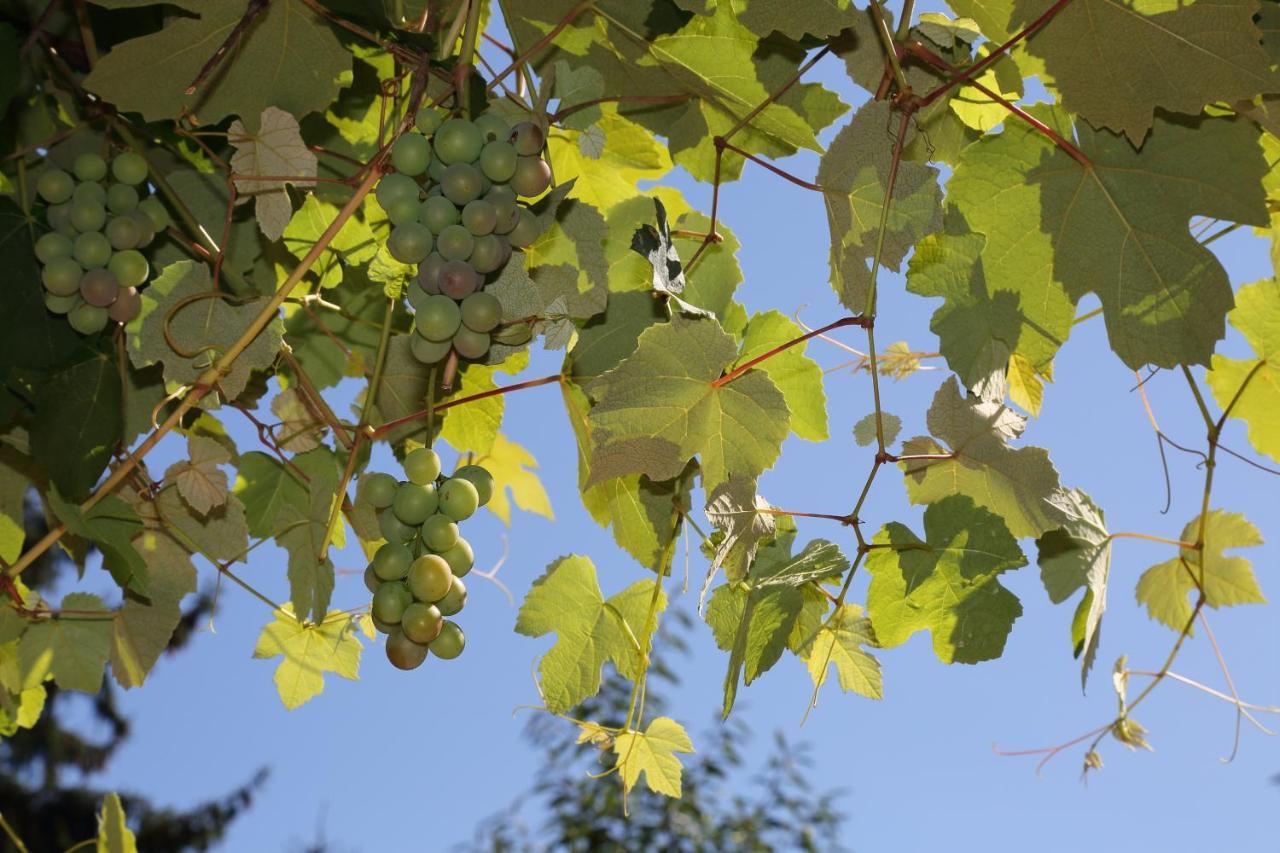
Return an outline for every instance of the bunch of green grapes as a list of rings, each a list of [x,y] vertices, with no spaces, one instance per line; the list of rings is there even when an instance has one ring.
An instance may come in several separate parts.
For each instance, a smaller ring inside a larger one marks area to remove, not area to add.
[[[48,203],[46,218],[51,231],[37,239],[34,252],[41,263],[45,305],[51,312],[67,316],[70,325],[80,334],[91,335],[101,331],[110,320],[124,325],[139,314],[142,302],[138,292],[150,276],[149,264],[142,251],[171,221],[163,204],[145,187],[148,169],[145,159],[133,152],[123,152],[108,161],[95,153],[77,155],[71,173],[55,167],[43,170],[36,183],[37,194]]]
[[[550,165],[540,156],[546,139],[540,126],[526,121],[512,127],[495,115],[485,114],[473,120],[443,117],[432,108],[424,108],[417,116],[416,127],[397,140],[390,153],[396,172],[382,177],[375,194],[394,226],[386,245],[391,255],[403,263],[418,264],[418,273],[407,294],[416,314],[412,353],[425,364],[437,364],[453,351],[465,359],[480,359],[489,351],[492,331],[502,322],[502,310],[498,299],[483,289],[510,260],[512,250],[528,247],[541,234],[540,224],[523,200],[539,197],[551,184]]]
[[[387,635],[386,652],[391,663],[402,670],[414,669],[423,663],[429,652],[447,660],[459,656],[466,642],[461,627],[446,618],[461,612],[468,594],[462,579],[473,567],[474,553],[469,543],[460,536],[458,525],[490,500],[495,483],[489,472],[479,465],[462,466],[450,477],[442,477],[440,456],[427,447],[411,451],[404,459],[405,482],[384,473],[371,473],[364,476],[363,494],[378,511],[379,528],[387,543],[378,549],[365,572],[365,583],[373,595],[372,614],[375,627]]]

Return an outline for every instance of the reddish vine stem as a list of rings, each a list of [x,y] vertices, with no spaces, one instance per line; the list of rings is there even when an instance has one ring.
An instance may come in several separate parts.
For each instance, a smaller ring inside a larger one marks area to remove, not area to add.
[[[289,365],[303,392],[303,396],[317,409],[313,414],[318,414],[327,424],[344,447],[349,450],[353,449],[355,441],[342,424],[293,354],[287,346],[282,351],[282,356]]]
[[[554,374],[501,387],[437,404],[431,407],[388,422],[371,431],[370,437],[375,440],[400,427],[429,417],[435,413],[457,406],[492,397],[562,381],[565,377],[561,374]]]
[[[761,514],[820,519],[835,521],[850,526],[853,522],[852,516],[834,514],[788,510],[770,507],[758,509],[754,511]]]
[[[727,131],[720,136],[726,140],[731,138],[757,116],[791,89],[814,65],[832,51],[830,44],[826,44],[812,55],[796,72],[791,78],[741,118]]]
[[[871,321],[861,315],[841,318],[827,325],[787,341],[753,358],[724,374],[719,378],[711,383],[712,387],[718,388],[736,379],[758,364],[775,356],[814,337],[841,327],[854,326],[866,327]]]
[[[496,74],[486,87],[486,93],[491,92],[495,89],[501,80],[524,65],[536,54],[542,50],[548,45],[583,12],[591,8],[592,4],[591,0],[582,0],[570,9],[551,30],[510,63],[506,68]]]
[[[818,184],[804,180],[771,163],[736,146],[722,138],[717,136],[715,143],[718,148],[731,150],[748,160],[757,164],[797,186],[813,191],[822,192],[823,188]]]
[[[668,95],[624,95],[608,96],[592,99],[568,106],[555,112],[549,117],[549,121],[554,124],[560,123],[564,118],[591,107],[607,103],[632,103],[656,105],[679,103],[693,99],[692,95],[687,93]]]

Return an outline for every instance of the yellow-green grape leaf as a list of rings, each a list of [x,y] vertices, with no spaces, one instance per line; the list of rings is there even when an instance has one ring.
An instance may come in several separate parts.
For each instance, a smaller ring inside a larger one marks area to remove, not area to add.
[[[31,487],[31,481],[26,472],[30,461],[8,446],[0,448],[0,559],[11,565],[20,556],[25,540],[24,516],[26,495]]]
[[[218,467],[231,461],[230,453],[217,441],[200,436],[189,436],[187,440],[188,459],[172,464],[166,471],[165,479],[175,485],[179,493],[191,508],[201,516],[206,516],[215,507],[225,503],[228,496],[227,474]]]
[[[358,637],[359,627],[355,618],[339,611],[330,612],[318,623],[303,623],[292,617],[292,609],[286,604],[286,613],[278,613],[273,621],[263,627],[253,653],[255,659],[283,658],[275,670],[274,681],[285,708],[295,709],[322,692],[324,688],[324,673],[333,673],[350,680],[357,680],[361,655],[363,647]]]
[[[275,107],[269,107],[262,111],[258,131],[250,132],[241,121],[234,121],[229,128],[229,141],[236,150],[230,162],[236,185],[238,202],[254,201],[256,218],[263,233],[270,241],[279,240],[294,212],[286,185],[312,186],[317,173],[317,158],[302,138],[297,119],[285,111]],[[253,176],[287,178],[292,180],[257,180],[238,176]]]
[[[235,343],[262,310],[263,302],[259,300],[232,303],[213,289],[207,265],[190,261],[180,261],[168,265],[141,294],[142,308],[140,315],[127,325],[127,342],[131,361],[138,369],[158,362],[164,363],[164,377],[167,382],[192,385]],[[240,396],[247,385],[252,371],[266,369],[274,363],[280,351],[283,326],[277,317],[240,353],[216,385],[223,399],[232,400]]]
[[[306,504],[282,501],[275,540],[290,553],[287,570],[293,611],[301,620],[320,621],[327,612],[335,581],[334,567],[323,547],[334,502],[342,498],[337,493],[340,472],[335,456],[328,448],[322,447],[294,457],[293,462],[308,478]],[[344,530],[340,518],[329,540],[330,545],[342,546]]]
[[[136,837],[126,824],[126,816],[119,797],[115,792],[105,794],[101,812],[98,817],[98,835],[96,841],[96,853],[137,853]]]
[[[651,721],[643,732],[630,730],[618,734],[614,739],[613,749],[624,789],[627,793],[633,789],[643,773],[648,788],[655,793],[678,799],[682,791],[682,765],[677,753],[694,753],[694,747],[685,729],[676,721],[667,717],[658,717]]]
[[[965,125],[975,130],[985,133],[1010,119],[1010,112],[1005,106],[973,86],[960,86],[948,101],[949,107]],[[1022,95],[1022,76],[1017,73],[1011,59],[1007,57],[1002,61],[994,63],[975,78],[974,82],[980,84],[1011,103],[1019,101]],[[975,60],[984,58],[988,53],[985,47],[978,50]]]
[[[143,523],[136,513],[121,499],[109,494],[87,509],[82,509],[78,504],[64,500],[52,486],[46,496],[47,505],[71,534],[94,542],[102,554],[104,566],[122,590],[129,590],[145,596],[149,594],[149,576],[145,561],[132,544],[133,537],[142,531]]]
[[[872,578],[867,595],[867,606],[877,640],[882,647],[898,646],[919,630],[930,630],[934,653],[943,663],[975,663],[1000,657],[1014,622],[1023,612],[1019,600],[998,582],[1000,573],[1026,565],[1026,559],[1002,519],[963,496],[951,496],[930,504],[925,511],[923,540],[901,523],[889,523],[878,533],[866,562]]]
[[[1002,404],[963,397],[958,383],[953,376],[940,387],[928,411],[927,422],[930,432],[946,445],[927,438],[914,438],[904,442],[903,455],[954,455],[950,458],[908,459],[899,463],[904,473],[907,492],[912,504],[930,504],[948,495],[965,495],[1002,518],[1016,537],[1037,536],[1061,524],[1061,511],[1046,501],[1060,489],[1058,474],[1044,449],[1036,447],[1013,447],[1008,443],[1021,436],[1028,419]]]
[[[1081,115],[1093,125],[1124,133],[1133,147],[1142,145],[1157,109],[1198,116],[1205,105],[1219,101],[1250,100],[1256,94],[1280,91],[1280,82],[1271,71],[1271,62],[1253,20],[1259,4],[1253,0],[1222,0],[1165,6],[1144,2],[1133,4],[1110,0],[1077,0],[1063,5],[1048,24],[1028,41],[1027,51],[1042,58],[1065,108]],[[1020,27],[1038,18],[1053,5],[1053,0],[1015,0],[1013,21]]]
[[[1058,605],[1083,588],[1084,593],[1072,621],[1072,654],[1082,659],[1081,680],[1084,688],[1097,652],[1101,619],[1106,607],[1107,587],[1111,557],[1111,541],[1102,512],[1085,493],[1076,488],[1060,492],[1049,499],[1065,516],[1062,526],[1044,533],[1036,542],[1042,582],[1051,600]]]
[[[655,580],[641,580],[606,601],[600,591],[594,564],[586,556],[572,555],[557,559],[533,585],[519,609],[515,631],[531,638],[555,632],[557,641],[539,662],[540,687],[545,705],[552,713],[563,713],[600,690],[602,665],[611,661],[621,675],[635,681],[643,671],[638,643],[646,648],[650,638],[644,633],[654,590]],[[666,595],[659,589],[657,596],[657,613],[666,608]]]
[[[1204,524],[1204,550],[1180,547],[1179,556],[1147,569],[1139,579],[1136,591],[1137,600],[1147,608],[1150,617],[1179,632],[1189,629],[1193,611],[1189,599],[1202,590],[1207,605],[1214,608],[1252,603],[1266,603],[1249,560],[1245,557],[1225,555],[1226,550],[1263,545],[1262,535],[1242,514],[1211,509]],[[1196,542],[1200,533],[1200,517],[1196,516],[1182,531],[1182,542]]]
[[[195,591],[197,578],[195,569],[187,552],[163,531],[148,530],[135,540],[135,546],[147,562],[150,584],[147,600],[127,594],[124,603],[113,619],[111,653],[112,675],[123,688],[141,686],[162,652],[166,649],[173,634],[182,617],[180,604],[185,595]]]
[[[700,606],[716,570],[722,567],[730,582],[743,581],[761,545],[773,539],[778,530],[775,515],[770,512],[771,504],[756,493],[754,482],[740,478],[732,477],[710,494],[704,511],[713,528],[723,536],[717,540],[700,600]]]
[[[96,63],[83,86],[124,111],[141,113],[147,121],[174,119],[189,110],[201,125],[213,125],[234,114],[255,125],[264,109],[273,105],[297,116],[324,109],[337,97],[341,76],[350,73],[351,57],[327,22],[301,0],[277,0],[244,32],[233,50],[190,96],[184,93],[213,53],[239,23],[245,11],[244,4],[230,2],[189,4],[188,10],[200,16],[169,16],[160,30],[119,43]]]
[[[606,215],[613,206],[636,195],[638,181],[649,181],[661,179],[673,167],[666,147],[649,131],[632,121],[618,115],[616,105],[606,104],[599,122],[593,126],[603,132],[603,149],[584,151],[581,143],[584,131],[552,127],[548,139],[548,148],[554,173],[559,182],[574,178],[573,198],[587,203]]]
[[[512,502],[523,511],[554,519],[550,500],[536,472],[537,462],[531,452],[498,432],[489,452],[479,456],[475,462],[487,469],[494,479],[493,493],[487,506],[505,525],[510,526]]]
[[[627,474],[643,474],[658,482],[678,476],[692,457],[700,456],[705,488],[712,491],[733,474],[753,479],[773,464],[789,431],[790,417],[784,397],[765,372],[753,369],[724,384],[715,384],[725,369],[737,358],[737,346],[713,319],[688,319],[678,316],[641,333],[635,352],[594,384],[593,393],[600,387],[600,399],[589,415],[594,447],[589,485]]]
[[[378,242],[368,224],[352,215],[345,222],[308,271],[303,280],[314,281],[322,288],[333,288],[343,282],[345,268],[363,265],[372,260],[377,252]],[[283,246],[300,261],[311,250],[340,212],[337,206],[321,200],[310,194],[290,220],[283,233]]]
[[[877,416],[875,412],[871,412],[855,423],[853,431],[855,442],[860,446],[869,446],[877,442]],[[902,424],[901,419],[897,416],[887,412],[880,412],[880,426],[883,433],[885,447],[891,446],[901,430]]]
[[[1014,352],[1010,354],[1006,375],[1008,396],[1010,400],[1033,416],[1039,415],[1043,403],[1044,381],[1052,379],[1052,363],[1047,364],[1044,368],[1038,368],[1020,353]]]
[[[418,266],[401,262],[394,258],[383,243],[379,247],[368,267],[368,277],[370,281],[381,284],[385,297],[392,299],[399,299],[410,281],[416,274]]]
[[[309,487],[297,473],[286,467],[271,456],[261,451],[251,451],[240,456],[234,492],[243,503],[248,530],[254,537],[263,538],[275,535],[282,528],[281,517],[287,505],[304,512],[309,502]]]
[[[854,8],[852,0],[788,0],[782,3],[765,0],[752,0],[746,3],[734,2],[740,23],[763,38],[777,31],[797,41],[808,35],[823,39],[834,36],[850,23]],[[677,4],[689,11],[705,13],[717,5],[707,0],[676,0]]]
[[[872,101],[864,105],[838,134],[822,158],[817,175],[827,214],[831,240],[830,257],[831,283],[842,304],[857,314],[866,311],[872,272],[869,266],[876,254],[888,178],[893,162],[894,137],[898,120],[886,101]],[[903,159],[898,165],[879,258],[880,265],[895,272],[914,243],[941,226],[941,190],[937,182],[938,170],[921,163]],[[908,129],[908,138],[914,138],[914,130]]]
[[[853,692],[871,699],[883,699],[883,685],[880,665],[877,659],[863,648],[878,645],[870,620],[862,615],[862,609],[854,603],[840,606],[823,622],[822,626],[801,653],[814,684],[815,696],[828,679],[831,666],[835,667],[837,680],[843,692]]]
[[[71,593],[63,597],[58,610],[75,612],[72,616],[34,620],[18,640],[18,655],[22,676],[21,686],[24,690],[37,686],[51,676],[59,688],[96,694],[100,688],[110,652],[113,617],[98,596],[86,593]]]
[[[1215,353],[1207,379],[1218,403],[1225,411],[1230,405],[1230,415],[1246,422],[1250,444],[1259,452],[1280,462],[1280,280],[1270,279],[1243,286],[1235,295],[1236,306],[1228,315],[1229,322],[1245,337],[1257,357],[1253,359],[1236,359]]]
[[[811,441],[823,441],[828,437],[826,403],[821,366],[805,354],[807,342],[789,348],[761,363],[760,367],[772,380],[783,396],[791,415],[791,428],[798,437]],[[771,310],[756,314],[749,321],[744,332],[741,351],[736,363],[744,363],[794,339],[801,337],[804,333],[796,323],[777,311]]]

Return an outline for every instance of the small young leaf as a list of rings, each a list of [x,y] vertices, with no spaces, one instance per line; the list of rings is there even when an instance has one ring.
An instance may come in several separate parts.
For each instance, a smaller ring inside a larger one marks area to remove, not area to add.
[[[554,520],[554,515],[547,493],[535,471],[538,467],[536,460],[528,450],[498,432],[489,452],[478,457],[476,463],[484,466],[494,478],[493,494],[487,506],[505,525],[510,526],[512,501],[522,510]]]
[[[317,157],[307,146],[301,136],[297,119],[284,110],[271,106],[262,111],[257,132],[249,132],[241,121],[233,121],[228,130],[230,143],[236,150],[229,161],[236,178],[238,201],[255,200],[255,216],[264,235],[273,242],[281,237],[292,215],[292,206],[286,185],[312,186],[317,173]],[[292,177],[291,181],[242,179],[242,175],[269,177]]]
[[[1280,462],[1280,381],[1280,280],[1268,279],[1241,287],[1235,297],[1236,305],[1228,315],[1229,323],[1244,335],[1256,354],[1255,359],[1236,359],[1215,353],[1207,379],[1217,401],[1225,409],[1231,405],[1230,415],[1246,422],[1250,442],[1258,452]]]
[[[612,746],[625,792],[632,791],[643,772],[648,789],[656,793],[678,799],[682,791],[682,765],[676,753],[694,753],[693,745],[685,729],[677,722],[664,716],[653,719],[644,732],[628,730],[617,735]]]
[[[255,659],[268,659],[279,655],[283,658],[276,670],[274,680],[281,699],[286,708],[294,710],[324,690],[324,673],[330,672],[350,680],[357,680],[362,647],[357,635],[359,630],[355,618],[338,611],[331,612],[317,623],[304,624],[293,618],[290,613],[280,613],[262,629],[253,653]]]
[[[137,853],[136,837],[126,824],[126,816],[119,797],[115,792],[105,794],[99,818],[98,834],[96,848],[97,853]]]
[[[855,425],[853,430],[855,441],[859,446],[869,446],[877,442],[876,427],[876,414],[872,412],[860,419]],[[881,424],[884,434],[885,447],[891,446],[901,429],[902,424],[900,418],[888,412],[881,412]]]
[[[188,459],[174,464],[167,469],[165,475],[166,480],[175,485],[179,493],[199,516],[207,516],[211,509],[226,502],[228,494],[227,474],[217,466],[231,461],[230,455],[222,445],[212,439],[191,435],[187,440]]]
[[[1059,604],[1082,588],[1086,591],[1073,621],[1072,639],[1074,656],[1082,658],[1081,683],[1084,688],[1097,651],[1101,618],[1106,608],[1107,586],[1111,557],[1111,542],[1102,511],[1079,489],[1069,489],[1049,499],[1067,518],[1061,527],[1047,532],[1036,541],[1042,581],[1052,601]],[[1077,619],[1080,623],[1078,631],[1074,623]]]
[[[875,699],[883,699],[883,686],[879,661],[862,647],[878,645],[870,620],[863,616],[861,608],[853,604],[845,604],[836,609],[824,622],[814,638],[801,652],[815,686],[815,701],[818,692],[826,682],[830,666],[835,666],[840,689]]]

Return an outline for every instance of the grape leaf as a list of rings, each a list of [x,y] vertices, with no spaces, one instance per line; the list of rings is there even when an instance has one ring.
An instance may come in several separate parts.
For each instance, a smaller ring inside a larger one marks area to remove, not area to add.
[[[606,215],[613,206],[636,195],[638,182],[660,179],[673,167],[667,149],[649,131],[632,121],[619,115],[615,105],[605,105],[601,118],[594,126],[603,132],[604,147],[595,157],[586,155],[579,145],[586,131],[553,127],[549,133],[548,148],[552,167],[558,181],[574,179],[573,197]]]
[[[23,690],[39,686],[50,674],[59,688],[95,694],[99,691],[110,650],[112,631],[111,613],[98,596],[85,593],[71,593],[63,597],[59,610],[77,610],[77,618],[40,619],[30,624],[17,643]],[[95,613],[101,613],[101,618],[95,618]]]
[[[1257,358],[1235,359],[1219,354],[1214,355],[1207,379],[1217,401],[1225,411],[1230,406],[1230,415],[1246,422],[1250,442],[1256,451],[1280,462],[1280,370],[1280,281],[1270,279],[1243,286],[1235,295],[1236,306],[1228,315],[1229,321],[1249,342]]]
[[[899,522],[886,524],[873,540],[878,546],[865,561],[872,578],[867,595],[867,605],[878,643],[885,648],[900,645],[918,630],[930,630],[935,655],[945,663],[975,663],[1000,657],[1013,624],[1023,611],[1018,599],[998,582],[1001,573],[1027,564],[1015,539],[1000,517],[975,504],[969,497],[955,495],[930,504],[924,514],[925,539],[921,539]]]
[[[11,565],[20,556],[25,540],[25,499],[32,486],[31,475],[31,461],[10,447],[0,445],[0,559]]]
[[[248,530],[253,536],[261,538],[273,536],[280,531],[283,511],[287,505],[305,513],[310,501],[308,486],[297,473],[287,468],[264,452],[252,451],[241,455],[235,489],[235,493],[243,503]]]
[[[1037,536],[1060,525],[1062,513],[1047,500],[1060,489],[1058,475],[1044,449],[1036,447],[1012,448],[1008,442],[1021,436],[1027,419],[1001,404],[963,398],[954,376],[939,387],[926,418],[931,433],[944,441],[954,458],[905,460],[900,462],[910,502],[930,504],[948,495],[965,495],[1002,518],[1016,537]],[[914,438],[904,444],[904,455],[946,453],[946,449],[927,438]]]
[[[284,706],[292,711],[323,691],[325,672],[333,673],[350,680],[357,680],[362,649],[355,618],[340,611],[333,611],[316,623],[303,623],[294,618],[290,609],[283,613],[277,613],[274,620],[265,626],[259,636],[253,654],[254,659],[283,658],[275,670],[274,681]]]
[[[1051,600],[1056,604],[1061,603],[1083,587],[1085,593],[1077,608],[1072,623],[1072,642],[1074,655],[1082,660],[1081,683],[1084,688],[1097,652],[1101,619],[1106,607],[1107,586],[1111,559],[1111,541],[1102,511],[1079,489],[1070,489],[1059,493],[1049,500],[1066,515],[1063,525],[1045,533],[1036,542],[1042,581]]]
[[[822,39],[835,35],[851,22],[855,10],[851,0],[787,0],[781,3],[774,0],[738,0],[732,4],[742,25],[764,38],[776,31],[792,39],[800,40],[806,35]],[[692,12],[705,14],[717,4],[711,0],[676,0],[677,5]]]
[[[336,577],[333,565],[322,549],[334,501],[342,498],[337,493],[339,474],[336,458],[328,448],[322,447],[294,457],[293,462],[309,480],[307,486],[308,498],[305,506],[287,501],[281,503],[276,541],[289,552],[288,575],[293,612],[301,619],[317,622],[326,616]]]
[[[166,649],[172,636],[182,617],[180,603],[185,595],[196,590],[196,572],[186,551],[162,532],[147,531],[133,541],[147,563],[150,593],[146,601],[127,595],[113,622],[111,654],[112,674],[123,688],[141,686],[162,652]]]
[[[317,156],[309,150],[300,133],[297,119],[284,110],[269,106],[262,112],[257,133],[251,132],[238,119],[229,126],[229,141],[236,150],[230,161],[232,171],[236,176],[247,175],[296,178],[288,181],[243,179],[236,177],[237,203],[254,200],[256,217],[263,234],[271,241],[277,240],[282,236],[293,212],[286,184],[312,186],[317,173]]]
[[[162,361],[166,381],[190,386],[237,340],[262,309],[258,300],[235,305],[228,303],[212,289],[207,266],[189,260],[168,265],[142,293],[142,313],[129,324],[127,337],[130,359],[139,368]],[[278,318],[272,320],[236,359],[217,385],[226,400],[234,400],[246,389],[252,371],[265,369],[275,361],[281,346],[282,326]]]
[[[104,796],[102,808],[98,818],[98,834],[96,842],[97,853],[137,853],[136,837],[127,825],[125,813],[119,797],[116,793],[112,792]]]
[[[563,713],[600,690],[602,665],[611,661],[620,674],[632,680],[638,678],[642,669],[639,654],[630,637],[646,647],[650,637],[644,635],[649,605],[654,595],[654,580],[642,580],[605,601],[597,582],[595,566],[588,557],[572,555],[555,560],[533,584],[519,610],[515,630],[524,636],[539,637],[552,632],[557,634],[556,642],[539,663],[540,685],[546,707],[553,713]],[[666,607],[666,596],[659,589],[657,603],[658,613]]]
[[[351,280],[324,291],[324,301],[341,309],[343,313],[318,306],[309,308],[291,304],[285,305],[285,337],[296,359],[317,388],[322,389],[335,385],[345,376],[360,376],[372,370],[387,302],[381,289],[361,281],[357,271],[348,270],[347,275]],[[407,329],[406,315],[398,310],[392,320],[396,330]],[[342,342],[351,355],[335,344],[335,339]]]
[[[232,561],[240,558],[248,546],[248,532],[244,508],[237,496],[229,495],[224,502],[200,517],[179,494],[176,487],[169,485],[162,488],[153,501],[145,500],[140,497],[132,502],[133,507],[149,528],[162,528],[170,531],[184,548],[200,554],[213,561]]]
[[[31,452],[61,492],[71,498],[79,499],[85,497],[103,473],[122,434],[123,425],[121,380],[114,360],[103,353],[94,353],[91,357],[41,380],[37,385],[33,403],[35,414],[31,427]]]
[[[1160,12],[1115,0],[1079,0],[1062,6],[1047,26],[1028,41],[1028,51],[1042,58],[1066,109],[1080,114],[1093,125],[1123,132],[1134,147],[1142,145],[1158,108],[1197,116],[1208,103],[1250,99],[1256,94],[1280,91],[1280,82],[1271,72],[1271,63],[1252,19],[1259,5],[1255,0],[1222,0],[1218,2],[1181,4]],[[1015,0],[1014,20],[1022,26],[1041,16],[1052,4],[1051,0]]]
[[[827,680],[831,666],[835,667],[839,685],[843,692],[853,692],[872,699],[883,699],[883,686],[880,665],[877,659],[862,647],[878,645],[870,620],[862,615],[862,609],[854,604],[846,604],[838,607],[822,625],[814,637],[801,652],[815,686],[815,697]]]
[[[476,458],[476,463],[485,467],[494,478],[493,493],[487,506],[505,525],[510,526],[512,501],[522,510],[555,520],[549,498],[536,472],[538,466],[535,458],[528,450],[499,432],[496,435],[490,450]]]
[[[808,441],[823,441],[828,437],[826,401],[821,367],[805,353],[807,342],[789,348],[760,363],[760,369],[764,371],[782,394],[791,416],[791,428],[796,435]],[[743,334],[741,352],[736,363],[741,364],[800,337],[804,334],[798,325],[778,311],[771,310],[752,315]]]
[[[54,315],[44,307],[43,288],[38,285],[40,270],[34,251],[35,228],[11,195],[2,195],[0,199],[0,263],[12,284],[0,288],[0,381],[8,381],[12,368],[47,369],[59,367],[76,358],[83,346],[83,338],[71,328],[64,318]]]
[[[307,272],[303,280],[317,282],[320,287],[326,289],[335,287],[342,283],[348,267],[356,267],[371,261],[377,252],[378,242],[369,225],[355,216],[350,216],[343,224]],[[308,254],[333,222],[340,210],[337,206],[321,200],[313,194],[308,196],[283,231],[283,245],[293,255],[300,260]]]
[[[160,31],[125,41],[99,59],[83,86],[126,112],[140,112],[146,121],[176,118],[186,110],[196,114],[198,124],[216,124],[229,115],[236,115],[255,124],[265,108],[274,105],[296,116],[323,109],[337,97],[341,77],[350,74],[351,56],[324,21],[301,0],[279,0],[270,4],[233,50],[192,96],[183,93],[243,16],[245,3],[198,3],[199,17],[170,17]]]
[[[600,73],[587,65],[574,69],[562,60],[555,63],[552,93],[557,100],[557,113],[563,114],[570,108],[574,108],[572,113],[563,116],[558,123],[562,127],[580,131],[587,131],[594,126],[598,129],[603,113],[600,105],[588,103],[604,96],[604,80]],[[608,140],[608,134],[604,134],[606,144]]]
[[[175,485],[179,493],[197,514],[204,517],[215,507],[225,503],[228,495],[227,475],[217,466],[230,462],[231,457],[224,447],[214,440],[200,436],[189,436],[187,440],[188,458],[172,465],[166,470],[165,477],[166,481]]]
[[[319,446],[325,432],[325,427],[296,389],[289,388],[277,395],[271,402],[271,410],[282,421],[276,432],[277,442],[281,448],[294,453],[304,453]]]
[[[713,490],[733,474],[753,479],[776,461],[791,420],[783,396],[764,372],[752,369],[727,384],[716,384],[723,370],[736,358],[734,340],[712,319],[688,320],[678,316],[666,323],[651,327],[640,336],[635,352],[601,379],[601,399],[588,415],[594,446],[589,485],[617,476],[640,473],[659,481],[676,477],[694,455],[700,455],[705,488]]]
[[[145,596],[149,594],[150,585],[146,562],[132,545],[132,538],[143,529],[142,521],[124,501],[113,495],[107,495],[87,509],[82,509],[78,504],[65,500],[54,485],[45,496],[48,507],[66,527],[71,534],[94,542],[102,554],[104,566],[121,588]]]
[[[1215,608],[1252,603],[1266,603],[1249,561],[1245,557],[1225,555],[1227,549],[1254,547],[1263,544],[1261,534],[1242,514],[1211,510],[1205,522],[1203,551],[1184,547],[1179,549],[1179,556],[1148,568],[1139,579],[1136,590],[1137,602],[1146,606],[1150,617],[1177,631],[1191,628],[1192,608],[1187,595],[1201,589],[1208,606]],[[1184,526],[1181,539],[1185,542],[1197,542],[1200,532],[1200,516]]]
[[[761,544],[772,539],[778,530],[774,514],[760,511],[773,508],[768,502],[756,493],[754,483],[737,477],[732,477],[710,494],[704,511],[709,521],[724,536],[717,543],[700,599],[700,606],[716,570],[723,567],[728,580],[735,583],[745,578]]]
[[[868,446],[877,442],[877,431],[876,413],[872,412],[862,418],[855,424],[853,432],[856,444],[860,446]],[[901,430],[902,423],[900,418],[890,413],[882,412],[880,416],[880,422],[884,437],[885,447],[891,446]]]
[[[613,749],[624,789],[627,793],[634,788],[643,772],[647,787],[655,793],[678,799],[682,791],[682,765],[676,753],[694,753],[694,747],[685,730],[679,723],[669,717],[659,717],[652,720],[644,732],[628,730],[618,734],[614,740]]]

